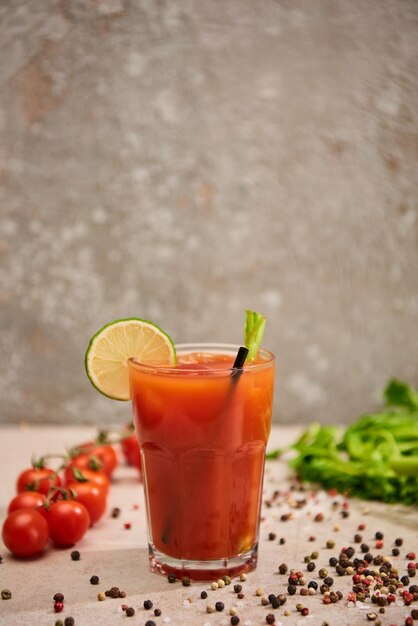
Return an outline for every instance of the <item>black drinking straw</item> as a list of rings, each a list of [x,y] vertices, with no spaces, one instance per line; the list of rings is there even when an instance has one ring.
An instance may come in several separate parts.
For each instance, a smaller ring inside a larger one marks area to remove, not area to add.
[[[243,371],[243,366],[249,351],[246,347],[241,346],[239,349],[232,367],[231,370],[231,376],[234,377],[234,383],[238,380]]]

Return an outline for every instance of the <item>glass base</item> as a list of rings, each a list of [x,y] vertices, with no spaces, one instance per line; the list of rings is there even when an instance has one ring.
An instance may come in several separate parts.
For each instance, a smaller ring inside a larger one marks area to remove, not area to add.
[[[242,573],[251,571],[255,569],[257,565],[258,553],[258,542],[252,546],[250,551],[240,554],[235,557],[216,560],[205,561],[173,558],[158,551],[153,544],[149,543],[149,549],[150,571],[165,575],[174,573],[178,579],[186,576],[194,580],[215,580],[223,576],[227,576],[231,578],[238,576]]]

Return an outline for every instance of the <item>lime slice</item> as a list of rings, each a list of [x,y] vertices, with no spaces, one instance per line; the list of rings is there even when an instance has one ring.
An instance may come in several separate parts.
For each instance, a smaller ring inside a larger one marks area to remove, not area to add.
[[[174,345],[170,337],[156,325],[148,321],[137,318],[130,318],[113,321],[102,328],[91,339],[85,355],[85,365],[87,374],[94,387],[103,394],[113,399],[122,400],[130,400],[130,392],[128,360],[132,356],[145,363],[157,362],[161,364],[172,365],[176,363],[176,354]]]

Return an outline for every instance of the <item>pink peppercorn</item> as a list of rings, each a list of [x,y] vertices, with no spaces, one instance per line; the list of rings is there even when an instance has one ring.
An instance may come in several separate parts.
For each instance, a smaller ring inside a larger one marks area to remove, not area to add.
[[[411,561],[415,560],[416,556],[417,555],[413,552],[409,552],[406,556],[406,558],[410,561]]]
[[[325,604],[329,604],[331,603],[331,599],[330,596],[324,596],[322,601],[324,605]]]
[[[376,541],[375,545],[376,549],[382,549],[384,546],[384,542],[381,540],[377,540],[379,541]]]
[[[64,603],[62,602],[55,602],[54,605],[54,611],[57,613],[61,612],[64,608]]]
[[[366,529],[366,525],[363,523],[362,523],[358,525],[358,530],[361,531],[365,530]]]
[[[124,524],[124,528],[127,529],[131,529],[131,523],[129,522],[125,522]]]
[[[309,614],[309,609],[306,607],[305,607],[301,609],[301,615],[306,616]]]
[[[409,569],[414,570],[416,569],[416,564],[413,562],[409,562],[407,566],[408,571]]]

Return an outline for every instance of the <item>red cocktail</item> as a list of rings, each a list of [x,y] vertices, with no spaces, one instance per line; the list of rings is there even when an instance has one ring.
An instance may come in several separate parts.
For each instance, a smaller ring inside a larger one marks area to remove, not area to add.
[[[151,569],[164,573],[172,571],[198,579],[212,579],[216,576],[237,574],[255,567],[257,562],[258,533],[265,453],[271,421],[274,380],[274,355],[263,350],[237,374],[231,368],[239,346],[207,345],[177,345],[177,364],[173,366],[146,365],[129,359],[131,393],[136,430],[141,450],[148,519]]]

